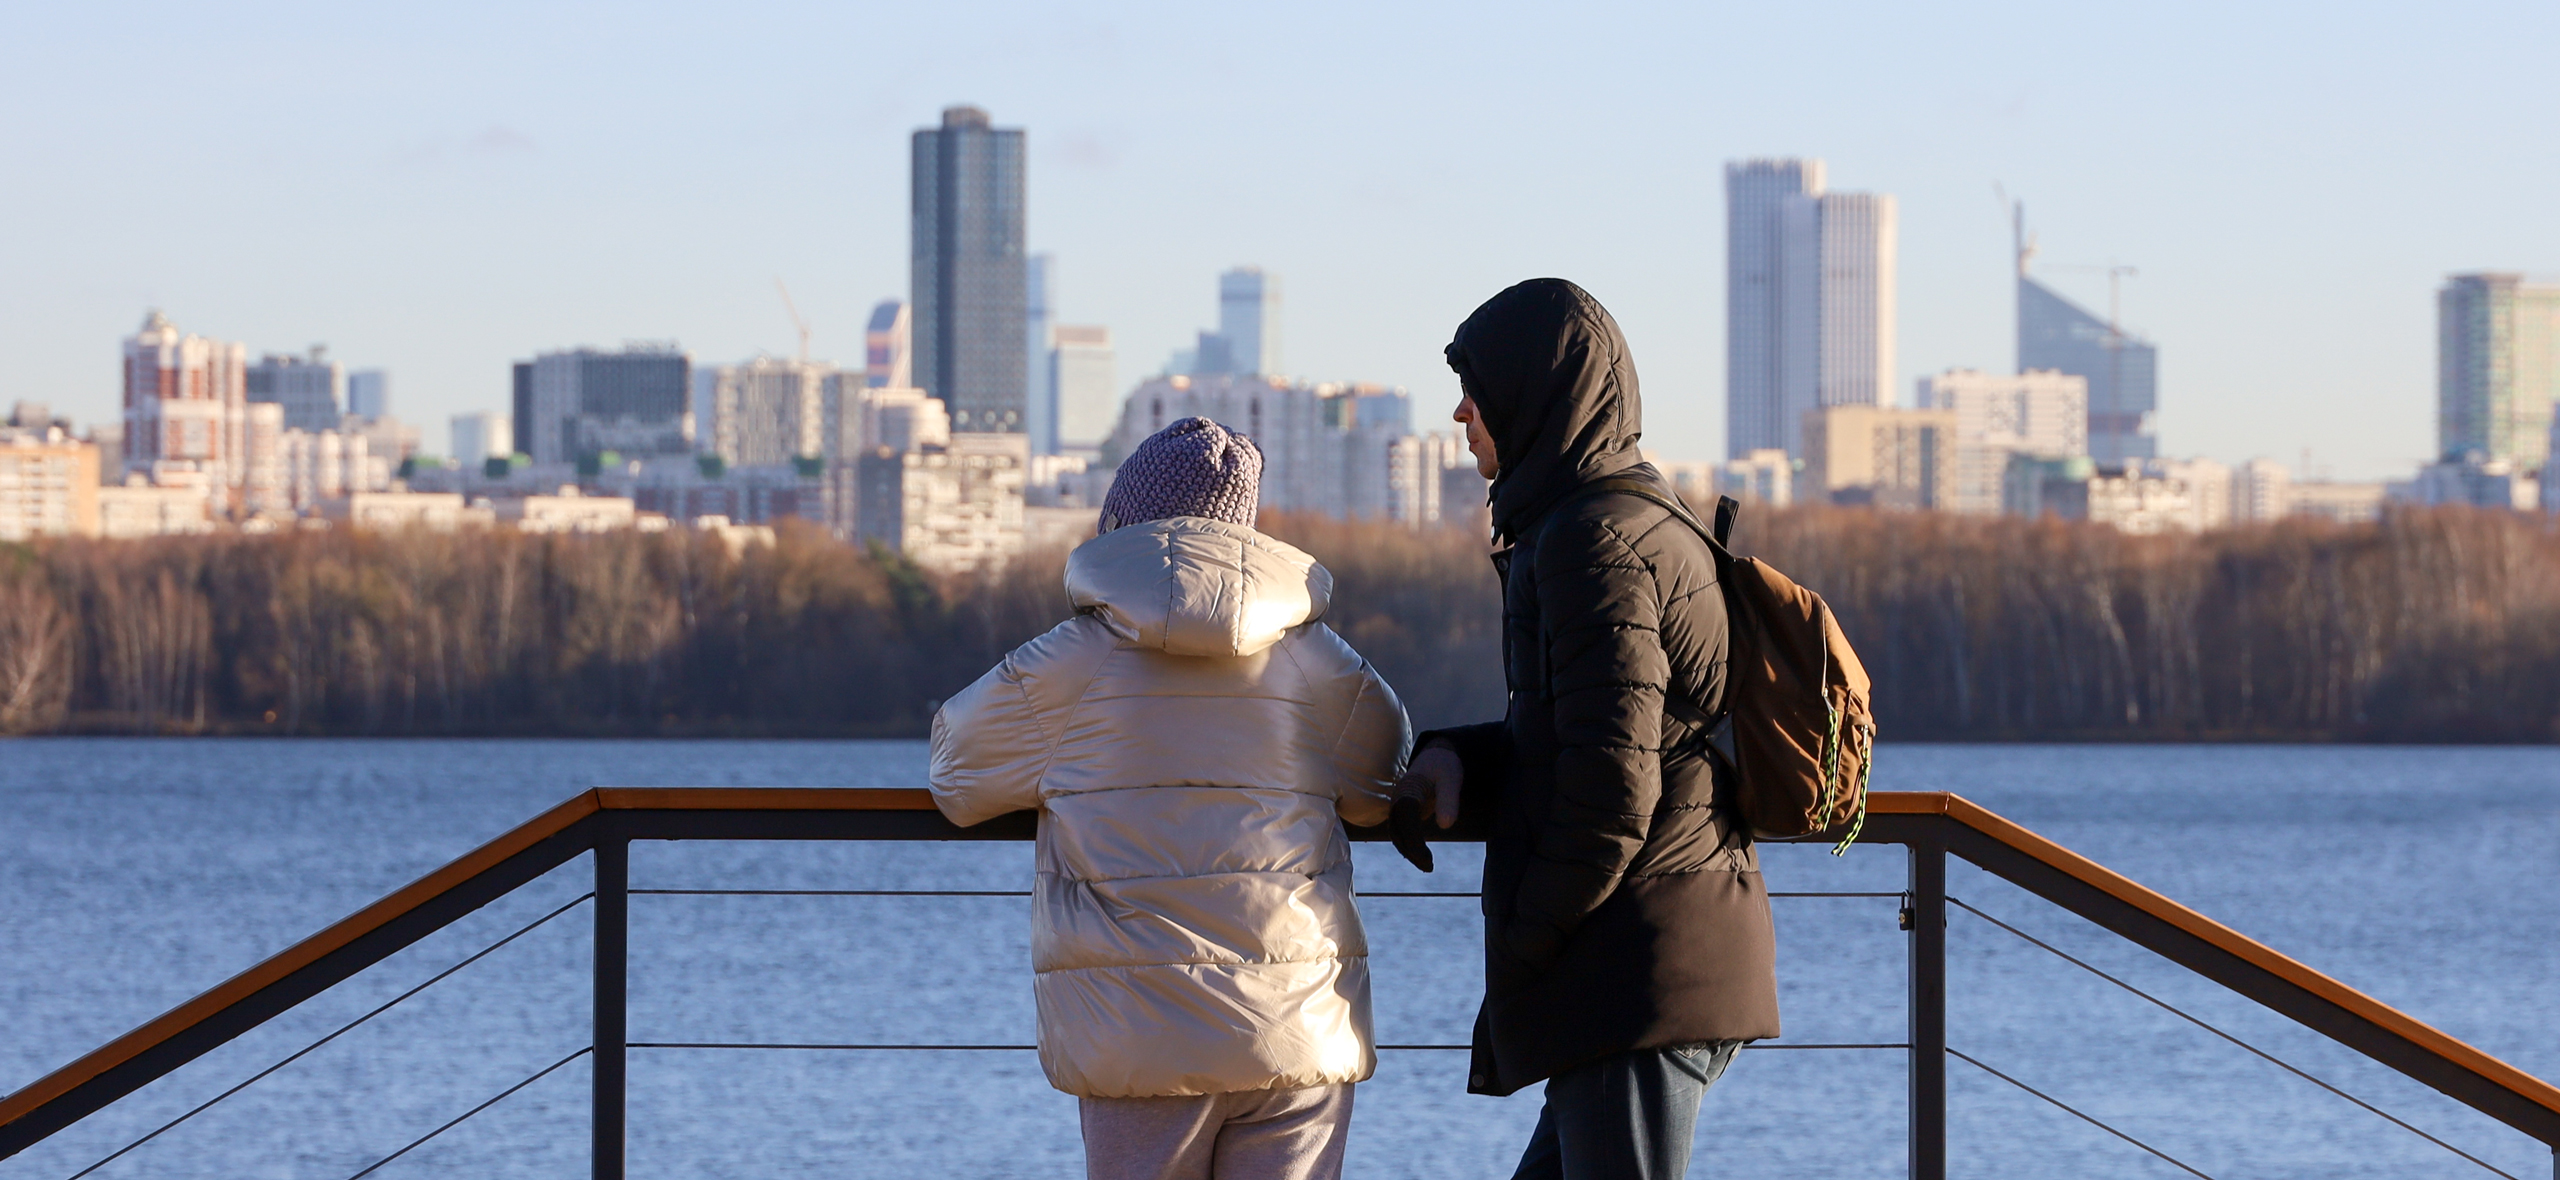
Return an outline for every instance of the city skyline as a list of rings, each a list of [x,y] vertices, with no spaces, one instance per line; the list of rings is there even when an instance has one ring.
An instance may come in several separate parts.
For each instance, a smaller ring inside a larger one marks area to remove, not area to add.
[[[2158,424],[2170,452],[2312,461],[2344,477],[2389,477],[2434,456],[2434,289],[2456,272],[2560,270],[2560,228],[2537,209],[2560,164],[2535,130],[2526,46],[2547,41],[2554,13],[2363,14],[2305,45],[2280,13],[2251,13],[2206,43],[2180,35],[2202,9],[2125,31],[2106,55],[2072,54],[2094,17],[2026,23],[2014,13],[1870,14],[1825,44],[1835,82],[1781,104],[1746,102],[1802,63],[1737,59],[1708,74],[1652,66],[1699,42],[1791,43],[1830,16],[1612,9],[1562,39],[1582,49],[1572,97],[1513,95],[1486,79],[1557,48],[1497,20],[1446,45],[1425,13],[1364,14],[1350,40],[1313,18],[1274,30],[1278,50],[1380,78],[1381,92],[1280,97],[1196,84],[1216,72],[1175,50],[1223,38],[1234,18],[1133,8],[1073,17],[980,5],[963,15],[998,32],[962,45],[929,34],[944,17],[759,7],[617,31],[617,61],[674,64],[716,51],[815,61],[828,38],[899,39],[915,52],[848,84],[784,67],[755,80],[634,87],[639,71],[557,54],[589,30],[555,13],[506,18],[504,39],[404,14],[306,14],[254,5],[112,29],[103,13],[39,12],[13,40],[0,92],[45,117],[0,130],[13,159],[49,181],[3,196],[14,223],[46,227],[10,245],[15,289],[0,295],[0,344],[25,361],[0,394],[47,401],[86,424],[112,418],[115,377],[94,344],[123,335],[146,306],[261,355],[328,341],[334,355],[399,376],[401,417],[432,427],[452,414],[503,408],[506,362],[546,349],[671,336],[708,361],[795,351],[771,278],[781,273],[813,323],[818,357],[855,364],[868,309],[906,291],[904,136],[948,103],[972,102],[1029,131],[1030,247],[1062,258],[1058,320],[1112,326],[1128,382],[1198,330],[1197,277],[1251,259],[1290,281],[1289,369],[1311,377],[1407,384],[1425,420],[1453,390],[1436,354],[1450,327],[1493,289],[1535,273],[1565,274],[1595,291],[1625,323],[1648,389],[1648,444],[1696,460],[1723,452],[1722,246],[1714,174],[1724,161],[1785,152],[1827,158],[1834,187],[1894,193],[1902,202],[1901,357],[1894,385],[1951,367],[2006,368],[2013,273],[1993,181],[2036,203],[2048,261],[2140,266],[2123,295],[2125,325],[2172,348]],[[298,53],[332,103],[291,102],[221,72],[210,43]],[[1515,142],[1571,132],[1588,166],[1621,170],[1609,186],[1508,183]],[[106,150],[120,130],[179,108],[197,129],[158,164]],[[781,165],[751,191],[654,160],[771,151]],[[1999,77],[1916,86],[1900,62],[1958,50],[2007,62]],[[2052,284],[2082,306],[2104,306],[2105,279],[2059,274]],[[2458,195],[2425,179],[2476,176]]]

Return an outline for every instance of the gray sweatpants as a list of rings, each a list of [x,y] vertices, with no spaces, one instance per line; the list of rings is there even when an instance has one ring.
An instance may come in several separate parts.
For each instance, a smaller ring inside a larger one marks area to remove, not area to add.
[[[1081,1122],[1090,1180],[1339,1180],[1355,1087],[1337,1085],[1183,1097],[1081,1098]]]

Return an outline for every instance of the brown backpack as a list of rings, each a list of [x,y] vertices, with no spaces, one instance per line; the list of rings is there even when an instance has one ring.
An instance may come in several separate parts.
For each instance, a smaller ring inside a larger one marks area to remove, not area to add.
[[[1663,505],[1702,537],[1714,555],[1728,616],[1728,659],[1725,712],[1710,716],[1695,702],[1667,696],[1666,711],[1700,731],[1734,779],[1739,812],[1756,836],[1782,839],[1843,830],[1834,855],[1844,852],[1863,827],[1875,731],[1870,705],[1870,680],[1827,605],[1816,595],[1757,559],[1735,557],[1725,545],[1740,506],[1732,497],[1720,497],[1713,530],[1703,526],[1686,506],[1648,479],[1612,478],[1585,485],[1589,492],[1623,492]]]

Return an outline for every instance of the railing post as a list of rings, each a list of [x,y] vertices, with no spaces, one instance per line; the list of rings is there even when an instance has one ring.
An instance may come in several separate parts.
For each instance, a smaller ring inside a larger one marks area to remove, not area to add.
[[[599,837],[595,850],[592,1135],[592,1180],[623,1180],[625,1167],[628,916],[628,839],[608,827]]]
[[[1902,920],[1908,932],[1909,1169],[1910,1180],[1946,1180],[1946,989],[1945,980],[1946,892],[1946,852],[1944,846],[1926,839],[1910,844],[1909,888]]]

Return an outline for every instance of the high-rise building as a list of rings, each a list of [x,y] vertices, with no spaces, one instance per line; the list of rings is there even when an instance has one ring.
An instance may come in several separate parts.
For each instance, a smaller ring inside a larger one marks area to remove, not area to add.
[[[1727,440],[1729,457],[1740,458],[1759,448],[1787,449],[1797,430],[1794,421],[1807,406],[1786,407],[1780,398],[1778,382],[1782,319],[1779,310],[1780,212],[1787,199],[1818,194],[1823,190],[1823,162],[1809,159],[1757,159],[1726,164],[1727,238]]]
[[[123,436],[126,470],[196,471],[211,494],[221,498],[241,483],[246,423],[246,349],[242,344],[182,334],[158,310],[151,311],[137,334],[124,342]]]
[[[533,437],[533,362],[514,362],[511,367],[511,440],[517,454],[530,454]]]
[[[702,407],[707,406],[710,414],[708,450],[732,466],[779,466],[800,459],[821,459],[834,452],[826,437],[826,388],[834,368],[827,364],[760,357],[745,364],[708,367],[695,371],[697,431]]]
[[[1728,454],[1735,459],[1771,447],[1802,455],[1802,431],[1809,412],[1827,406],[1890,404],[1896,363],[1898,218],[1895,198],[1882,194],[1825,192],[1820,160],[1752,160],[1728,165]]]
[[[2520,473],[2544,469],[2551,453],[2555,399],[2560,401],[2560,285],[2533,284],[2512,273],[2476,273],[2451,276],[2439,293],[2439,458],[2451,462],[2475,453],[2483,460],[2508,462]]]
[[[916,385],[948,404],[957,432],[1022,433],[1028,425],[1025,325],[1028,278],[1025,251],[1024,136],[1019,129],[992,129],[985,111],[968,105],[945,109],[941,127],[917,130],[913,137],[911,275]]]
[[[2156,348],[2150,341],[2123,331],[2114,308],[2102,319],[2029,276],[2028,267],[2034,249],[2025,231],[2022,205],[2013,207],[2018,372],[2048,369],[2084,378],[2088,400],[2088,453],[2097,463],[2120,465],[2155,458],[2158,448],[2152,417],[2157,408]]]
[[[2087,454],[2087,390],[2084,378],[2043,370],[2015,376],[1988,374],[1973,370],[1953,370],[1917,379],[1917,407],[1954,411],[1954,492],[1948,510],[1995,516],[2003,511],[2004,478],[2012,454],[2061,459]]]
[[[389,393],[389,379],[387,371],[378,369],[353,371],[346,375],[346,412],[365,419],[378,421],[390,418]]]
[[[1049,354],[1052,347],[1053,308],[1052,255],[1030,255],[1026,262],[1025,362],[1026,372],[1026,430],[1032,455],[1048,455],[1057,452],[1059,436],[1057,391],[1050,375]]]
[[[520,389],[529,436],[513,440],[537,463],[575,463],[609,451],[630,457],[685,454],[692,451],[696,425],[689,401],[691,358],[671,343],[639,343],[616,352],[581,349],[543,354],[519,367]]]
[[[911,354],[911,319],[909,305],[902,300],[886,300],[875,306],[866,331],[866,385],[875,388],[912,388],[914,384]]]
[[[245,379],[248,401],[282,406],[284,428],[311,431],[334,429],[340,424],[342,367],[327,358],[324,346],[314,346],[307,356],[268,354],[248,368]]]
[[[466,465],[475,466],[490,458],[506,458],[514,452],[512,418],[486,411],[452,416],[450,424],[452,458]]]
[[[1278,278],[1255,267],[1237,267],[1220,275],[1220,327],[1217,335],[1223,339],[1226,366],[1222,371],[1246,375],[1276,375],[1282,372],[1280,345],[1280,290]]]
[[[1897,205],[1889,194],[1831,193],[1787,199],[1781,204],[1779,385],[1788,406],[1891,405],[1896,357]]]
[[[1115,355],[1108,327],[1099,326],[1059,325],[1053,330],[1054,342],[1047,364],[1058,407],[1057,441],[1061,449],[1088,449],[1096,447],[1110,434],[1119,417]]]

